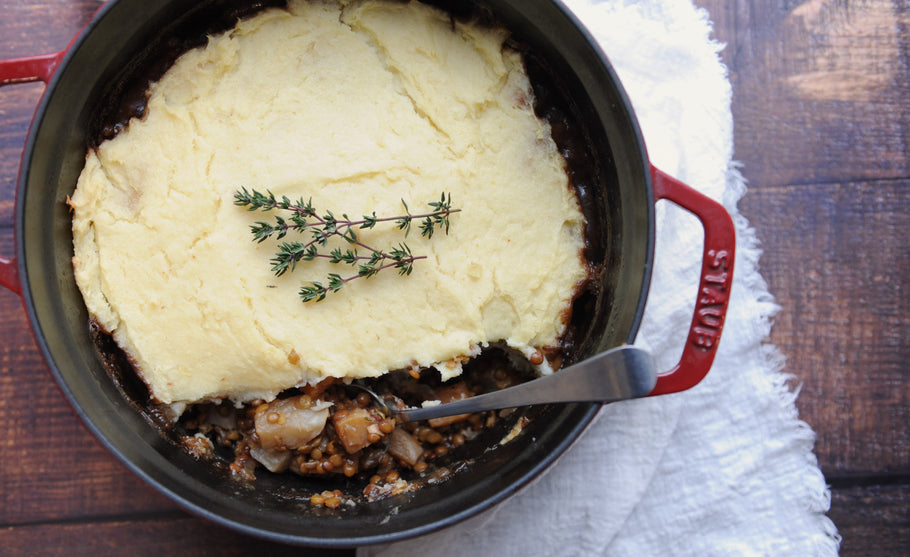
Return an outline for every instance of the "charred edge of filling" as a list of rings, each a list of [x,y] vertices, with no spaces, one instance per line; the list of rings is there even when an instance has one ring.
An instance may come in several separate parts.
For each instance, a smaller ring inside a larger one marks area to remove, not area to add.
[[[603,217],[606,213],[605,200],[596,193],[603,189],[604,171],[602,161],[591,152],[595,142],[584,125],[583,111],[573,99],[567,85],[558,75],[558,68],[523,43],[510,42],[510,46],[521,53],[534,94],[535,114],[549,124],[552,137],[564,161],[569,184],[575,194],[584,216],[584,247],[581,256],[586,269],[586,277],[575,286],[571,304],[561,317],[566,326],[557,348],[548,348],[548,360],[560,360],[554,369],[577,362],[590,347],[594,328],[590,324],[601,319],[602,311],[605,306],[603,285],[606,272],[608,229]]]
[[[592,152],[593,142],[583,124],[583,114],[559,75],[559,68],[519,40],[511,39],[506,45],[522,54],[535,97],[535,114],[549,123],[553,138],[564,160],[570,186],[574,189],[585,217],[585,246],[582,254],[587,270],[587,277],[576,285],[571,306],[559,317],[566,326],[557,346],[540,348],[554,370],[577,360],[591,338],[591,323],[603,309],[603,278],[606,258],[606,225],[599,216],[604,214],[604,200],[597,194],[603,183],[603,164]],[[189,18],[158,38],[115,80],[98,109],[87,141],[92,148],[126,129],[131,119],[144,117],[149,86],[160,78],[181,54],[206,43],[207,36],[233,28],[238,20],[270,7],[286,7],[286,0],[269,0],[251,3],[234,0],[213,3],[203,14]],[[103,364],[116,386],[135,409],[165,437],[192,454],[194,445],[186,440],[195,432],[187,429],[185,421],[174,424],[167,417],[167,411],[153,400],[135,365],[107,332],[93,319],[90,325],[90,332]],[[441,463],[425,474],[408,477],[409,489],[421,484],[441,481],[470,464],[472,452],[460,449],[447,455]],[[445,0],[431,0],[425,3],[445,9],[457,21],[469,21],[491,27],[500,26],[486,8]],[[535,407],[515,412],[508,419],[500,421],[507,432],[515,423],[532,421],[547,407]],[[496,445],[502,437],[502,430],[485,432],[470,444]],[[429,396],[438,377],[424,371],[421,378],[424,397]],[[233,457],[222,447],[214,449],[223,465],[216,468],[224,472]],[[468,370],[483,367],[490,352],[485,351],[477,360],[466,364]],[[408,374],[392,372],[385,381],[393,386]],[[366,485],[381,489],[372,476]],[[374,386],[389,393],[388,386],[380,382]],[[418,405],[424,399],[411,398]],[[299,392],[293,389],[282,396]]]
[[[153,400],[147,385],[142,378],[137,364],[117,343],[110,332],[106,331],[94,317],[89,317],[88,333],[101,363],[115,387],[134,410],[163,435],[171,429],[167,409]]]
[[[182,18],[150,40],[146,47],[126,63],[122,71],[111,80],[109,87],[101,96],[101,100],[95,111],[97,117],[90,122],[87,142],[88,148],[95,148],[104,141],[112,138],[127,128],[131,119],[144,117],[147,106],[149,87],[161,78],[181,55],[197,47],[204,46],[210,36],[233,29],[239,20],[249,18],[268,8],[287,8],[287,0],[215,0],[190,10],[189,16]]]

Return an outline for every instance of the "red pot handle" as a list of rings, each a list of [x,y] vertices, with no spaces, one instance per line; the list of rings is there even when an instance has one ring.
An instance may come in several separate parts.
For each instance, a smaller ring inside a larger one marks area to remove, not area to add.
[[[657,385],[648,396],[672,393],[686,390],[696,385],[706,376],[714,360],[726,315],[732,281],[735,250],[735,230],[731,217],[721,204],[652,166],[652,181],[656,199],[666,199],[694,214],[701,222],[704,232],[704,251],[694,314],[680,361],[672,370],[658,375]]]
[[[38,81],[47,83],[63,57],[66,51],[57,53],[4,60],[0,60],[0,87],[11,84]],[[21,287],[15,258],[8,259],[0,256],[0,285],[16,293],[21,295]]]
[[[40,81],[47,83],[64,55],[65,51],[55,53],[10,59],[0,61],[0,86],[16,83]]]
[[[0,256],[0,285],[8,289],[17,294],[21,294],[21,287],[16,266],[16,258],[8,259]]]

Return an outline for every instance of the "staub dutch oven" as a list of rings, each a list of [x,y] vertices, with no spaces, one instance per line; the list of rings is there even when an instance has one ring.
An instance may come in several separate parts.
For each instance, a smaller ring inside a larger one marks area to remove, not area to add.
[[[524,410],[534,419],[508,444],[497,445],[499,431],[452,456],[453,475],[446,481],[406,494],[335,510],[310,506],[308,496],[327,488],[358,493],[357,480],[317,481],[299,477],[262,474],[253,485],[236,484],[212,466],[192,459],[147,418],[121,383],[113,380],[90,333],[88,316],[73,278],[71,226],[66,200],[73,191],[88,147],[98,136],[99,122],[115,118],[117,107],[128,106],[142,76],[154,75],[179,46],[197,41],[206,31],[228,28],[236,18],[263,7],[236,0],[113,0],[105,4],[63,53],[0,61],[0,84],[42,79],[47,85],[27,138],[16,190],[14,257],[0,259],[0,284],[21,295],[37,343],[56,381],[84,424],[133,473],[188,511],[239,531],[275,541],[323,547],[347,547],[402,539],[451,525],[505,499],[550,465],[580,435],[600,407],[594,404],[564,404]],[[572,175],[588,220],[587,255],[596,272],[590,286],[575,304],[567,359],[577,360],[634,340],[646,301],[653,258],[656,200],[666,199],[697,215],[705,232],[703,263],[694,314],[680,363],[660,376],[652,395],[683,391],[700,382],[712,364],[723,324],[732,278],[734,231],[730,217],[720,205],[651,166],[632,108],[609,62],[574,16],[557,1],[543,0],[435,1],[456,16],[473,13],[496,19],[512,31],[516,47],[524,49],[539,98],[553,111],[554,132],[573,169]]]

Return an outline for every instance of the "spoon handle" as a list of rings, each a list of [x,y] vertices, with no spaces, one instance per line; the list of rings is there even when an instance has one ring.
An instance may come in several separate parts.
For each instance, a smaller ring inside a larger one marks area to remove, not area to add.
[[[401,421],[415,421],[476,412],[542,404],[576,402],[598,402],[605,403],[646,396],[653,390],[657,379],[656,366],[649,352],[627,345],[610,350],[554,373],[516,386],[444,404],[422,408],[394,410],[394,414]]]

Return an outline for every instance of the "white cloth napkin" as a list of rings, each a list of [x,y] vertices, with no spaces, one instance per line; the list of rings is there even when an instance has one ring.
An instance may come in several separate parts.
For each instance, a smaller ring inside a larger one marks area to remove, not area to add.
[[[602,45],[632,100],[654,165],[723,203],[733,216],[738,233],[735,275],[727,322],[713,368],[703,383],[684,393],[607,405],[581,439],[542,477],[495,508],[445,530],[390,545],[359,548],[360,557],[448,555],[507,556],[673,556],[750,555],[787,556],[837,555],[840,538],[826,514],[831,497],[812,451],[815,435],[798,417],[779,351],[765,343],[777,308],[758,270],[759,250],[756,235],[735,207],[746,188],[733,160],[731,88],[718,54],[722,46],[711,40],[709,15],[686,0],[574,0],[566,2]],[[637,344],[653,351],[661,368],[670,368],[679,357],[692,314],[702,248],[702,230],[695,217],[663,201],[657,207],[656,259],[649,299]]]

